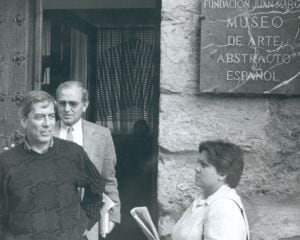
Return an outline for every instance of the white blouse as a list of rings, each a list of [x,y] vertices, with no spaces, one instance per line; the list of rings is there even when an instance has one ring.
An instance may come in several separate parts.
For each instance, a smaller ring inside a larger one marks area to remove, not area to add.
[[[179,220],[175,225],[172,231],[172,240],[245,240],[249,239],[249,229],[246,214],[240,198],[237,194],[235,190],[223,184],[215,193],[211,195],[205,200],[198,198],[195,199],[191,206],[187,209]]]

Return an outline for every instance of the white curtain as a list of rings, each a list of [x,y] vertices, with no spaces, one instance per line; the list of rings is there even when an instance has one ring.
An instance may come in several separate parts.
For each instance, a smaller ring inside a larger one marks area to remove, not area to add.
[[[142,119],[146,120],[149,125],[150,129],[153,129],[154,116],[153,107],[154,96],[155,67],[155,27],[133,27],[120,29],[116,28],[99,28],[97,34],[97,64],[96,69],[97,73],[96,78],[96,122],[111,129],[112,133],[120,134],[118,133],[126,134],[131,133],[135,122]]]

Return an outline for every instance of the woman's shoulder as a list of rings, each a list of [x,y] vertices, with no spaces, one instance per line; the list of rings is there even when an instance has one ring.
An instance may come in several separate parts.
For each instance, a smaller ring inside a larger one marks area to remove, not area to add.
[[[218,209],[218,211],[226,212],[230,212],[235,210],[239,210],[243,207],[242,202],[240,197],[235,190],[236,189],[231,188],[227,187],[229,188],[223,188],[220,194],[211,201],[209,205],[209,208],[214,209]]]
[[[225,198],[221,198],[217,199],[210,204],[211,207],[214,208],[229,208],[238,206],[238,205],[237,201],[233,198],[223,197]]]
[[[241,213],[243,207],[242,206],[240,201],[237,201],[237,199],[226,197],[222,198],[220,198],[211,203],[208,207],[207,213],[207,217],[216,216],[218,216],[218,218],[234,218],[238,217],[239,218],[242,216]]]

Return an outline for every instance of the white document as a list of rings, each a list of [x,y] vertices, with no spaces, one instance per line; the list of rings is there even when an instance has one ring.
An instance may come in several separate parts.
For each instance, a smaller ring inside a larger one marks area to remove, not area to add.
[[[103,193],[103,205],[101,209],[100,210],[100,224],[99,229],[100,235],[104,238],[105,238],[108,232],[109,224],[109,211],[115,204],[107,195]]]
[[[132,216],[136,221],[139,226],[146,236],[148,240],[159,240],[159,236],[155,226],[154,225],[147,207],[134,207],[130,212]]]

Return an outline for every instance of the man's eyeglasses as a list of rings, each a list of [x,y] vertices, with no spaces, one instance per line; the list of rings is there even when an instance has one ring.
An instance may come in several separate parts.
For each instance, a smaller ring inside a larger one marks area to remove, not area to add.
[[[67,105],[68,104],[72,109],[73,107],[73,109],[78,107],[81,103],[82,102],[72,101],[58,101],[58,105],[62,107],[66,107]]]

